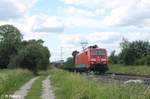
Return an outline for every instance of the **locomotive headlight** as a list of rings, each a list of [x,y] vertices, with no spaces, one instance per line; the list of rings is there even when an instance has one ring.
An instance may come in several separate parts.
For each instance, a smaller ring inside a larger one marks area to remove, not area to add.
[[[106,59],[101,59],[101,61],[106,61]]]
[[[91,62],[91,64],[94,64],[94,62]]]
[[[96,61],[96,59],[91,59],[91,61]]]

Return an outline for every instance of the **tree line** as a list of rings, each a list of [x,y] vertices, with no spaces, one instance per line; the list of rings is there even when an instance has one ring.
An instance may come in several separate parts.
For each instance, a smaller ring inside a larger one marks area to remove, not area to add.
[[[112,51],[112,52],[109,57],[109,63],[113,64],[117,64],[132,65],[150,65],[150,43],[149,41],[145,41],[139,40],[133,41],[131,42],[126,39],[122,39],[124,40],[120,43],[121,50],[120,53],[116,54],[115,55],[115,51]]]
[[[12,69],[17,68],[22,68],[31,70],[35,74],[37,74],[37,72],[39,69],[46,70],[48,67],[49,63],[50,53],[47,47],[43,45],[44,41],[40,39],[38,40],[33,39],[31,40],[23,40],[23,36],[17,28],[12,25],[1,25],[0,28],[0,69],[4,69],[8,68]]]

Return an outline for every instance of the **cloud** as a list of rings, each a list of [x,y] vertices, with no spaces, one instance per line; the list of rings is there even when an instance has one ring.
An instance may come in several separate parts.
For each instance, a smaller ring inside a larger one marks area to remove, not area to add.
[[[24,36],[24,40],[37,39],[41,39],[45,36],[43,35],[47,35],[39,32],[27,32],[29,33],[24,33],[23,36]]]
[[[99,28],[104,26],[102,24],[99,20],[95,19],[82,16],[65,16],[63,20],[65,27],[69,28],[72,27],[78,28],[76,27],[85,28],[83,27],[88,28]]]
[[[103,9],[98,9],[90,10],[81,8],[83,9],[79,8],[77,8],[73,6],[70,6],[65,9],[66,14],[73,15],[73,16],[80,15],[78,16],[92,17],[103,15],[105,12],[105,10]]]
[[[0,20],[7,20],[20,18],[24,16],[33,6],[37,1],[38,0],[31,0],[33,1],[27,0],[22,1],[24,0],[1,0],[0,3]]]
[[[33,26],[32,31],[35,32],[39,32],[54,33],[62,33],[64,30],[64,26],[60,18],[55,16],[40,15],[33,17],[35,18],[34,21],[35,19],[35,24]]]
[[[73,8],[68,8],[68,9],[71,15],[73,13],[78,14],[80,14],[80,17],[89,16],[95,16],[99,17],[102,16],[98,14],[96,15],[93,10],[93,14],[90,10],[84,10],[79,9],[79,7],[82,8],[90,9],[94,9],[95,11],[101,9],[107,13],[108,14],[104,14],[103,18],[100,18],[96,20],[100,23],[101,23],[101,26],[110,27],[114,27],[112,26],[119,27],[125,27],[134,26],[138,28],[142,28],[148,26],[149,26],[150,23],[149,22],[145,22],[145,20],[149,20],[150,18],[150,13],[149,15],[150,9],[150,1],[148,0],[123,0],[125,1],[119,0],[111,0],[111,3],[110,0],[92,0],[92,3],[91,0],[62,0],[64,3],[70,6],[71,5],[78,6],[78,8]],[[88,20],[90,20],[94,21],[90,23],[96,23],[94,22],[96,21],[91,18],[85,18],[84,20],[90,21]],[[83,23],[85,22],[87,21],[84,21]],[[86,25],[86,23],[85,23],[85,27]],[[71,17],[73,16],[69,16]]]
[[[61,21],[59,17],[53,16],[49,16],[44,14],[41,14],[37,15],[25,15],[25,17],[18,20],[4,21],[6,20],[0,21],[0,25],[7,24],[11,24],[18,28],[20,30],[24,37],[24,39],[28,40],[31,39],[42,39],[43,36],[44,38],[44,36],[49,34],[47,33],[62,33],[64,31],[64,27],[62,22]]]

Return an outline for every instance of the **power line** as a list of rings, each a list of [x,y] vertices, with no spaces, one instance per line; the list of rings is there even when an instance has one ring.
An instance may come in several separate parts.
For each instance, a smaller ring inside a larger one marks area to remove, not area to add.
[[[60,58],[60,60],[63,60],[63,47],[61,47]]]
[[[81,44],[83,51],[85,49],[88,44],[88,42],[83,42],[79,43]]]

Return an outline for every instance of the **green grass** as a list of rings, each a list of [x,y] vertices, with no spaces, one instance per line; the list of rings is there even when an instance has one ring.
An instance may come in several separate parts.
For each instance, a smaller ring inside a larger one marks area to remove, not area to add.
[[[0,98],[4,95],[8,94],[7,95],[11,94],[16,90],[19,88],[26,82],[33,77],[32,73],[27,70],[15,69],[17,70],[9,70],[5,69],[7,70],[0,70]]]
[[[41,76],[36,80],[35,80],[31,88],[31,89],[26,97],[26,99],[41,99],[42,89],[42,82],[45,78],[47,76]]]
[[[116,65],[109,65],[109,71],[107,72],[120,73],[128,74],[141,75],[150,75],[150,66],[130,66]]]
[[[70,73],[65,71],[56,69],[52,69],[51,71],[50,69],[51,79],[51,80],[56,98],[57,99],[150,99],[150,88],[148,88],[143,85],[135,84],[137,85],[126,85],[114,83],[112,81],[112,84],[108,84],[100,82],[96,82],[96,81],[91,79],[87,79],[79,74]]]

